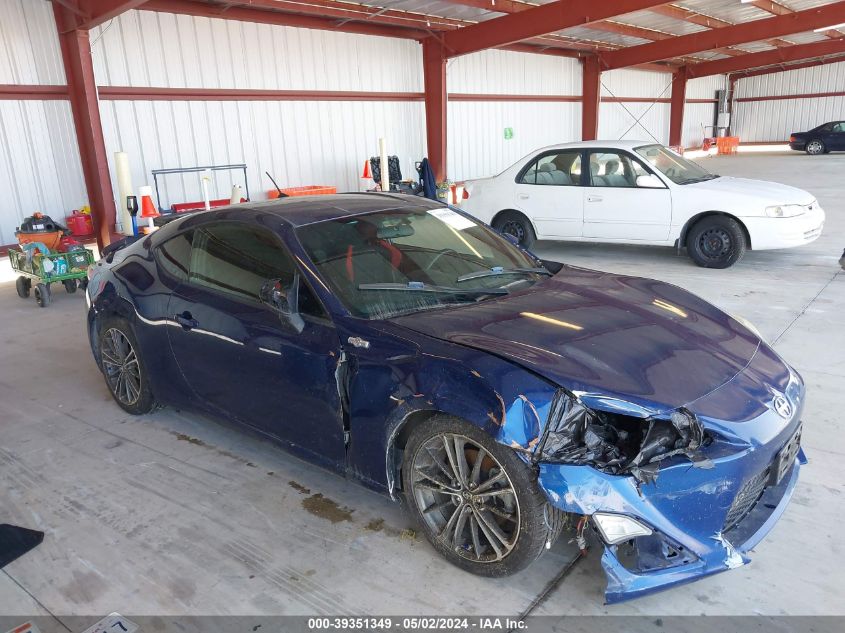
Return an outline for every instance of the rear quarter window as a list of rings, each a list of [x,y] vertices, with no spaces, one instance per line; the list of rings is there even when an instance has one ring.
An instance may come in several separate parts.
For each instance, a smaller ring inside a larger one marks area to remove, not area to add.
[[[154,249],[155,257],[160,269],[170,277],[179,281],[187,280],[189,273],[193,235],[193,231],[187,231],[169,239]]]

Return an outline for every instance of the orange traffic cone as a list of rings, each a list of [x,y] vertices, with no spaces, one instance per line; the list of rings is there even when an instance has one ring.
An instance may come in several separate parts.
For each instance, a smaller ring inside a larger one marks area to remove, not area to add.
[[[160,215],[155,206],[152,200],[152,187],[148,186],[143,186],[138,189],[141,200],[140,216],[148,219],[148,225],[142,230],[146,233],[149,233],[155,230],[154,219]]]
[[[366,159],[363,169],[361,177],[359,183],[359,191],[369,191],[374,187],[374,183],[372,179],[371,171],[370,166],[370,161]]]

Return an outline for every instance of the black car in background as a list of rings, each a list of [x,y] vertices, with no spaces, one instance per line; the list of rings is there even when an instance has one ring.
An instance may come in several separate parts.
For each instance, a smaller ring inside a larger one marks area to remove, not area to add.
[[[845,151],[845,121],[827,122],[807,132],[797,132],[790,135],[789,147],[794,150],[803,151],[811,155],[823,154],[832,151]]]

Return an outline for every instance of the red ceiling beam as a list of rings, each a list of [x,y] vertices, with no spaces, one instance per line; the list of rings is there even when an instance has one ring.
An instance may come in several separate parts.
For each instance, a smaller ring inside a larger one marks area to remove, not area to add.
[[[709,16],[684,8],[672,5],[663,5],[649,10],[657,14],[698,25],[711,29],[722,28],[734,25],[733,23],[722,19]],[[792,43],[777,39],[769,40],[769,43],[775,46],[787,46]]]
[[[739,71],[731,75],[733,80],[742,79],[755,76],[770,74],[806,68],[816,67],[834,63],[845,62],[845,55],[841,55],[819,59],[814,59],[803,62],[788,64],[784,64],[756,69],[748,71]]]
[[[751,53],[743,56],[700,63],[688,66],[689,77],[698,77],[735,72],[793,61],[797,61],[841,53],[845,53],[845,37],[840,39],[802,44],[756,53]]]
[[[774,15],[785,15],[793,13],[794,10],[776,2],[768,0],[749,0],[749,4]],[[832,30],[824,33],[825,36],[834,39],[842,35],[843,34],[839,31]]]
[[[228,2],[227,7],[266,9],[326,17],[335,17],[340,19],[366,21],[375,23],[435,30],[446,30],[450,28],[457,28],[474,23],[465,21],[413,12],[394,10],[354,3],[334,0],[245,0]]]
[[[651,43],[600,54],[604,69],[611,69],[627,67],[640,63],[645,63],[692,54],[721,47],[739,44],[792,34],[832,25],[842,21],[845,10],[845,0],[827,5],[793,13],[676,37],[671,40]],[[733,58],[742,59],[747,56]]]
[[[336,18],[324,18],[314,15],[296,14],[234,6],[226,9],[217,6],[191,0],[147,0],[141,8],[145,10],[169,13],[190,15],[209,18],[216,18],[256,23],[346,32],[379,36],[421,40],[430,34],[427,30],[399,27],[375,23],[369,20],[362,22],[351,21],[341,25]]]
[[[458,31],[446,33],[443,37],[443,43],[448,55],[452,57],[506,45],[530,38],[577,26],[587,25],[631,12],[662,4],[666,0],[617,0],[613,2],[598,3],[594,0],[555,0],[557,1],[463,28]]]

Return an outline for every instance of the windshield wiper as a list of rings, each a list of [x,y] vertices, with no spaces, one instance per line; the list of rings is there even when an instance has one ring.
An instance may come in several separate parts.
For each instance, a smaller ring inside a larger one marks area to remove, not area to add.
[[[695,178],[691,178],[682,180],[679,184],[683,185],[690,184],[707,181],[720,177],[718,174],[707,174],[707,175]]]
[[[456,279],[456,283],[487,277],[508,274],[539,274],[552,276],[552,273],[545,269],[540,267],[534,268],[506,268],[497,266],[489,269],[468,273],[460,276]]]
[[[358,285],[358,290],[383,291],[407,291],[446,294],[455,294],[464,295],[468,294],[487,295],[493,294],[498,295],[509,294],[506,289],[500,288],[474,289],[476,288],[467,289],[428,284],[417,281],[411,281],[406,284],[398,283],[371,283]]]

